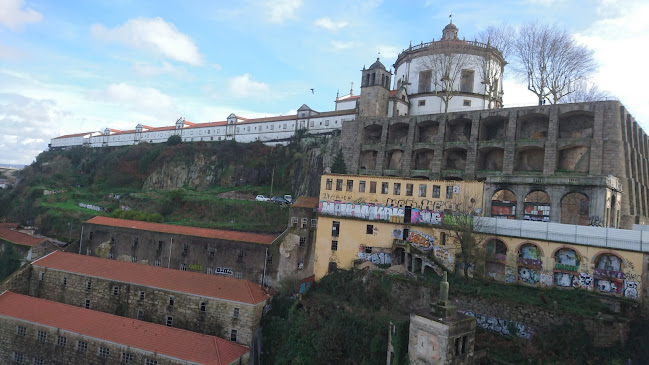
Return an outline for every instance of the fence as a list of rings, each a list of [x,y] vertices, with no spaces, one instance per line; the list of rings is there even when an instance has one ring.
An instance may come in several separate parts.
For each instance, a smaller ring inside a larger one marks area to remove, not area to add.
[[[649,231],[633,230],[584,226],[554,223],[502,219],[485,217],[479,217],[474,220],[474,230],[478,232],[524,238],[571,243],[590,246],[641,252],[649,252]]]

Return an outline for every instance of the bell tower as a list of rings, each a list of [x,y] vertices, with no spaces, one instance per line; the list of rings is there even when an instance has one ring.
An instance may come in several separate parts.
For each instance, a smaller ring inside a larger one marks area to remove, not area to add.
[[[358,113],[360,117],[387,117],[392,72],[387,70],[378,57],[376,61],[367,69],[363,68],[362,72],[361,89]]]

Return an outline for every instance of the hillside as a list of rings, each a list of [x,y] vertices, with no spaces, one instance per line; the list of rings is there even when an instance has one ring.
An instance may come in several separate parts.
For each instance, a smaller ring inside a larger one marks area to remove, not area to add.
[[[183,143],[173,146],[162,144],[142,144],[133,146],[92,148],[79,147],[63,151],[46,151],[41,153],[32,164],[21,171],[15,188],[0,192],[0,221],[15,221],[41,228],[43,233],[66,241],[79,237],[80,223],[96,215],[109,215],[137,219],[206,227],[277,232],[285,229],[289,210],[270,203],[254,201],[254,195],[261,194],[272,195],[291,194],[295,197],[303,195],[318,195],[319,177],[326,166],[330,166],[333,156],[338,149],[338,138],[320,139],[298,137],[291,145],[271,147],[258,143],[241,144],[231,141]],[[79,206],[80,203],[96,207],[102,212]],[[119,209],[130,209],[126,213]]]

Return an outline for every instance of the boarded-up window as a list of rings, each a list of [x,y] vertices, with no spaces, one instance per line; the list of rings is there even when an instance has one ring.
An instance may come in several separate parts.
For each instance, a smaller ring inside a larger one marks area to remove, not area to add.
[[[473,91],[474,75],[474,71],[472,70],[462,70],[461,79],[461,92],[465,92],[472,93]]]

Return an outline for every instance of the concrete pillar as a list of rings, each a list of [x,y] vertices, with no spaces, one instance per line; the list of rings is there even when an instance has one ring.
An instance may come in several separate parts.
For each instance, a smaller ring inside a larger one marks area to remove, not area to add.
[[[510,112],[509,116],[507,132],[506,137],[504,154],[503,161],[503,174],[512,174],[514,169],[515,161],[515,145],[517,122],[517,113],[513,112]]]
[[[380,147],[377,156],[377,161],[375,170],[377,175],[383,175],[383,171],[386,165],[385,163],[386,157],[386,147],[388,135],[388,131],[389,127],[388,119],[382,119],[376,124],[380,124],[382,127]]]
[[[412,160],[413,146],[415,142],[416,120],[418,119],[415,117],[410,117],[408,124],[408,132],[406,144],[404,150],[404,156],[402,162],[402,174],[409,177],[412,176],[411,171],[412,167]]]
[[[473,116],[471,130],[470,140],[467,149],[467,154],[465,166],[464,177],[465,180],[475,180],[475,175],[477,160],[477,150],[478,138],[480,123],[481,118],[479,113],[475,113]]]
[[[565,194],[566,194],[570,191],[565,187],[553,186],[546,189],[546,191],[550,198],[550,222],[560,223],[561,205],[561,200]]]
[[[589,175],[601,175],[602,171],[603,139],[602,140],[604,120],[604,107],[600,104],[595,106],[593,130],[593,136],[591,140],[589,171]]]
[[[439,179],[441,174],[441,170],[444,162],[444,145],[446,125],[446,120],[444,119],[438,120],[439,125],[437,137],[435,137],[434,150],[434,159],[432,169],[433,174],[432,175],[432,179]]]
[[[556,106],[549,109],[549,115],[548,134],[545,145],[543,175],[553,175],[556,168],[557,150],[558,122],[558,107]]]

